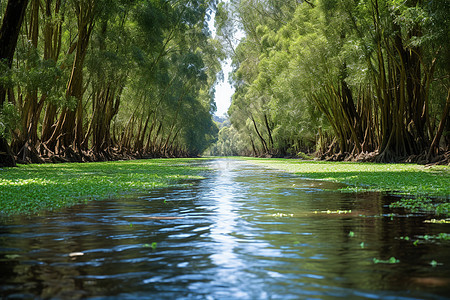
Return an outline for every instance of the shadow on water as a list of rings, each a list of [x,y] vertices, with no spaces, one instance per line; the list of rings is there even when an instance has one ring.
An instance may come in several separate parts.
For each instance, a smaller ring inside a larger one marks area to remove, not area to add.
[[[439,233],[449,233],[448,224],[424,224],[425,216],[390,211],[385,204],[390,200],[377,193],[354,194],[337,192],[339,184],[303,179],[277,171],[263,169],[234,160],[213,160],[205,163],[211,168],[205,179],[175,188],[155,190],[140,196],[91,202],[62,211],[41,216],[19,217],[5,217],[0,220],[0,294],[2,298],[89,298],[226,299],[333,299],[337,298],[382,299],[445,299],[450,293],[450,241],[436,238]]]

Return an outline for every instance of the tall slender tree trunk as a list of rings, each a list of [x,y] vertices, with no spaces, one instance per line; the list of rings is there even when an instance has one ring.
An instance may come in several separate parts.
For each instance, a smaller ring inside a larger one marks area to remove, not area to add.
[[[9,68],[11,68],[14,54],[20,29],[22,24],[28,2],[28,0],[9,0],[6,9],[3,19],[2,25],[0,29],[0,60]],[[15,160],[8,143],[5,137],[0,137],[0,166],[6,166],[11,167],[15,166]],[[4,86],[0,84],[0,108],[3,108],[3,105],[6,100],[7,89]]]
[[[94,9],[95,1],[89,0],[74,4],[77,14],[78,36],[74,61],[72,66],[72,70],[66,91],[66,97],[72,97],[76,99],[76,109],[64,108],[56,125],[55,131],[50,139],[50,143],[61,150],[67,149],[71,147],[80,152],[84,136],[83,133],[83,108],[82,104],[83,92],[83,69],[84,61],[89,43],[90,38],[94,25]]]
[[[18,96],[24,99],[23,104],[19,108],[21,115],[20,129],[18,134],[12,143],[13,151],[24,161],[41,162],[37,153],[36,146],[38,138],[37,133],[37,126],[45,97],[40,97],[42,101],[38,101],[38,89],[32,90],[22,90],[23,95]],[[31,45],[29,49],[30,52],[37,51],[39,35],[39,0],[32,0],[28,12],[28,18],[26,18],[28,22],[27,34],[27,38]],[[29,70],[34,67],[34,62],[28,62],[26,66],[27,70]]]
[[[251,115],[251,119],[254,126],[255,131],[257,134],[263,146],[264,151],[266,154],[270,154],[269,151],[267,144],[267,143],[264,138],[261,134],[259,130],[258,129],[256,122],[253,116],[254,115]]]
[[[61,0],[56,0],[53,8],[52,4],[54,0],[46,0],[45,7],[45,23],[43,32],[44,40],[44,60],[52,59],[56,64],[61,50],[62,30],[62,17],[61,15],[58,22],[51,21],[63,13],[60,11],[61,5]],[[58,109],[56,105],[50,102],[46,106],[42,127],[41,139],[42,143],[47,143],[53,135],[55,128],[54,124],[57,114]],[[44,153],[49,150],[46,144],[41,146],[41,153]]]

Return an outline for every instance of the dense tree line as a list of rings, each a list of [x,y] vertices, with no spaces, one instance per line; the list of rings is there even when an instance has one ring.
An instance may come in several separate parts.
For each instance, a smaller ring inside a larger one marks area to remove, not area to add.
[[[245,35],[236,48],[229,48],[234,64],[233,82],[236,89],[229,113],[232,126],[220,135],[234,131],[246,146],[238,151],[261,155],[280,156],[295,155],[299,152],[315,152],[318,156],[336,159],[353,158],[371,158],[380,161],[395,161],[408,159],[418,161],[432,161],[443,155],[449,156],[450,134],[450,48],[448,42],[450,38],[450,3],[445,1],[399,0],[285,0],[232,0],[228,5],[220,4],[217,21],[224,44],[229,44],[235,24],[239,24]]]
[[[218,130],[211,117],[215,109],[213,98],[216,75],[220,70],[219,58],[223,56],[220,43],[212,39],[206,23],[216,4],[213,0],[10,0],[0,2],[1,31],[0,38],[0,165],[14,165],[13,158],[25,162],[106,160],[127,156],[190,156],[200,154],[214,140]]]

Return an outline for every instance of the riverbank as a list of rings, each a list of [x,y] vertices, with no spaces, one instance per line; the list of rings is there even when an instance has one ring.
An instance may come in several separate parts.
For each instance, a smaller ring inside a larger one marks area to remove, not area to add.
[[[152,159],[150,160],[137,160],[106,162],[46,164],[38,164],[20,165],[15,168],[6,168],[0,169],[0,212],[4,214],[10,214],[33,213],[65,207],[95,199],[100,199],[144,192],[152,189],[170,186],[185,180],[202,178],[198,175],[204,169],[188,163],[193,159]]]
[[[400,200],[392,204],[393,207],[402,207],[415,212],[429,212],[441,215],[450,216],[450,167],[438,165],[428,166],[413,164],[392,164],[370,163],[339,162],[311,161],[289,159],[244,158],[247,162],[296,174],[306,178],[331,181],[343,183],[349,185],[342,191],[351,192],[375,191],[402,196]]]

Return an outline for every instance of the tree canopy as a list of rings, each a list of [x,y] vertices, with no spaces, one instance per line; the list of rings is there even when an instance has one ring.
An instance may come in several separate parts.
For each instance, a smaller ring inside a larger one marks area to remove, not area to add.
[[[14,159],[25,162],[109,160],[122,157],[197,156],[218,139],[208,153],[230,155],[295,156],[302,152],[315,153],[318,157],[334,159],[368,159],[382,161],[435,161],[450,158],[450,54],[448,45],[450,4],[446,1],[398,0],[302,0],[232,0],[225,2],[214,0],[10,0],[0,4],[1,27],[0,32],[0,165],[14,165]],[[232,58],[234,70],[231,78],[236,91],[229,112],[230,124],[220,130],[211,118],[215,110],[214,87],[226,54]],[[213,39],[206,24],[215,10],[218,39]],[[245,34],[236,46],[235,39],[239,30]]]
[[[220,43],[212,38],[207,23],[217,4],[215,0],[138,0],[134,1],[120,0],[109,1],[97,0],[39,0],[21,1],[23,12],[23,23],[8,23],[9,4],[19,2],[10,0],[7,7],[0,3],[0,16],[3,21],[2,30],[12,27],[17,29],[17,44],[11,57],[2,56],[0,87],[3,92],[0,126],[3,152],[8,148],[17,160],[24,162],[106,160],[123,157],[194,156],[203,152],[216,137],[218,129],[212,120],[215,105],[213,100],[216,75],[220,70],[220,59],[224,56]],[[0,46],[2,52],[6,46],[3,42]]]
[[[322,158],[342,159],[367,158],[383,161],[411,160],[418,161],[432,161],[445,152],[448,158],[450,139],[450,89],[449,48],[450,28],[448,18],[450,6],[446,1],[395,0],[339,1],[332,0],[288,1],[256,0],[235,0],[220,7],[220,33],[228,39],[230,24],[237,22],[246,34],[232,54],[234,65],[233,82],[236,89],[229,112],[232,128],[240,134],[241,138],[250,141],[242,152],[251,152],[255,155],[294,156],[301,152],[315,153]]]

